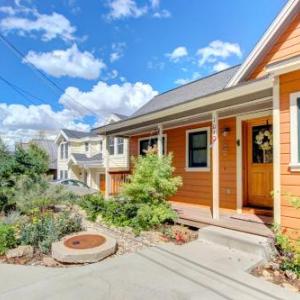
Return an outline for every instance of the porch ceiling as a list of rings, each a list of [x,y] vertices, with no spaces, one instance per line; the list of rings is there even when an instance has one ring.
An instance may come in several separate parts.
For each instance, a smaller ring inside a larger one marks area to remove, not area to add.
[[[272,109],[272,90],[269,89],[262,92],[249,95],[246,97],[240,97],[216,104],[209,105],[200,109],[196,109],[167,117],[142,123],[139,125],[125,127],[121,130],[114,130],[106,133],[115,136],[119,136],[126,137],[143,133],[157,130],[159,124],[163,125],[163,129],[168,129],[174,127],[187,125],[193,123],[199,123],[207,121],[211,121],[213,111],[217,110],[219,114],[219,118],[223,118],[250,113],[251,112],[268,110]]]

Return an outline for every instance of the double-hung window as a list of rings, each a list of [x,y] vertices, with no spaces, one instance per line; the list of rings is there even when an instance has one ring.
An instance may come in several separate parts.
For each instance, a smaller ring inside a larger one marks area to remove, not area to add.
[[[292,93],[290,96],[290,136],[291,150],[290,167],[291,171],[300,171],[300,92],[295,92],[297,93]]]
[[[109,137],[108,146],[108,150],[110,155],[114,155],[115,149],[114,143],[114,139],[113,137]]]
[[[68,143],[65,143],[65,159],[68,159]]]
[[[85,142],[85,152],[88,152],[89,150],[89,142]]]
[[[151,148],[157,147],[158,142],[158,138],[156,137],[152,137],[150,138],[143,138],[139,140],[139,155],[146,155],[148,149]],[[165,138],[164,136],[162,140],[163,148],[163,154],[165,154],[166,153],[165,148],[166,148],[165,143]]]
[[[210,132],[210,128],[202,128],[198,129],[188,130],[186,134],[186,166],[187,170],[194,171],[208,171],[210,166],[210,152],[209,148]]]
[[[124,139],[122,138],[117,138],[117,154],[123,154],[124,150]]]

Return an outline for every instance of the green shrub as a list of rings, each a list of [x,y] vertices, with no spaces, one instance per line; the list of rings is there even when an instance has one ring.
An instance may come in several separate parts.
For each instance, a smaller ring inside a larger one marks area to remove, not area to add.
[[[17,209],[26,214],[31,214],[33,210],[38,210],[42,212],[54,206],[55,205],[69,203],[76,200],[76,196],[62,186],[60,185],[49,184],[44,177],[39,179],[40,180],[35,180],[26,175],[21,175],[18,179],[16,183],[14,195],[12,199],[15,203]]]
[[[13,226],[5,224],[0,224],[0,255],[4,255],[7,250],[13,248],[17,246],[17,242],[15,234],[15,230]]]
[[[150,151],[144,156],[140,156],[133,160],[134,167],[133,170],[133,174],[129,178],[129,182],[122,185],[121,196],[132,201],[143,203],[158,201],[166,201],[170,196],[174,195],[182,184],[181,176],[173,177],[174,168],[172,165],[172,154],[166,155],[160,157],[155,153]]]
[[[44,214],[34,218],[32,218],[31,222],[24,224],[20,229],[20,240],[21,244],[26,245],[31,245],[35,247],[40,249],[44,254],[48,253],[51,249],[51,244],[61,238],[65,235],[75,232],[81,231],[81,219],[77,216],[72,216],[68,213],[61,213],[57,215],[49,214]]]
[[[81,208],[83,208],[86,212],[89,220],[94,221],[95,221],[99,213],[103,211],[105,208],[105,202],[104,198],[102,194],[91,194],[83,197],[79,204]]]

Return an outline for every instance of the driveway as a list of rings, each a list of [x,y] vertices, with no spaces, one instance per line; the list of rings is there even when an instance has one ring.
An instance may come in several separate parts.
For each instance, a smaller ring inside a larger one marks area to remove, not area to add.
[[[246,272],[250,267],[259,262],[260,258],[216,244],[198,240],[182,246],[177,246],[170,244],[146,249],[139,252],[105,260],[99,263],[86,266],[61,269],[56,269],[10,265],[0,265],[0,299],[94,299],[167,299],[206,299],[244,299],[300,299],[299,295],[250,275]]]

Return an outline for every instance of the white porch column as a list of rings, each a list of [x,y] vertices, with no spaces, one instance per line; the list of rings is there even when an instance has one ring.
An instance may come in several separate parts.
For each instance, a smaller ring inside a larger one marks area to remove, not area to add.
[[[109,143],[109,136],[106,136],[104,141],[103,150],[104,158],[105,176],[105,198],[109,198],[109,197],[111,190],[111,180],[109,172],[109,149],[108,151]]]
[[[218,114],[216,110],[212,114],[212,166],[212,182],[213,186],[212,201],[213,209],[212,207],[213,217],[215,219],[219,219],[219,127]]]
[[[160,158],[163,154],[163,127],[160,123],[158,126],[158,141],[157,145],[158,149],[158,156],[160,156]]]
[[[275,76],[273,79],[273,175],[274,207],[274,221],[276,224],[280,224],[281,218],[281,187],[280,172],[281,174],[280,167],[280,92],[279,77]]]

